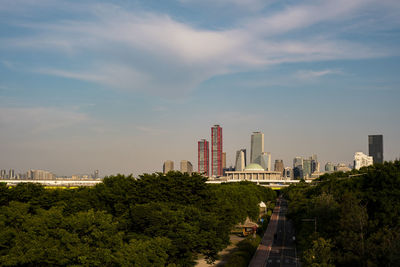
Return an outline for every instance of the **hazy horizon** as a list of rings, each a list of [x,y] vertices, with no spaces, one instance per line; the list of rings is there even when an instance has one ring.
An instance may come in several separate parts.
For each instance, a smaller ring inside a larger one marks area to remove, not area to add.
[[[173,160],[178,170],[180,160],[189,160],[197,172],[197,141],[204,138],[210,141],[211,127],[218,123],[223,129],[223,149],[227,154],[227,165],[233,165],[236,151],[244,147],[250,152],[250,135],[256,130],[265,134],[265,151],[272,153],[272,167],[275,159],[284,159],[284,166],[292,166],[293,157],[317,155],[322,169],[327,161],[350,164],[356,151],[368,153],[368,134],[383,134],[384,159],[388,161],[400,157],[400,87],[400,2],[395,0],[306,1],[244,0],[197,1],[193,0],[155,1],[108,1],[3,0],[0,8],[0,169],[14,169],[19,172],[35,169],[46,169],[58,175],[86,174],[98,169],[101,176],[119,173],[136,175],[161,171],[164,160]]]

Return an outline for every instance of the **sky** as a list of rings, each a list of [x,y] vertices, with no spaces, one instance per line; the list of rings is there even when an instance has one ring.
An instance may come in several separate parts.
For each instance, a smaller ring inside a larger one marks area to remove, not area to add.
[[[49,170],[58,175],[84,174],[99,170],[101,176],[119,173],[136,175],[161,171],[164,160],[173,160],[178,168],[180,160],[190,160],[197,171],[197,141],[204,138],[210,140],[211,127],[218,123],[223,129],[223,144],[227,157],[227,165],[233,164],[236,150],[250,147],[251,132],[260,131],[265,134],[265,151],[271,152],[273,160],[283,158],[285,166],[291,166],[294,157],[317,154],[322,167],[327,161],[350,164],[357,150],[368,154],[368,134],[383,134],[385,161],[400,158],[400,0],[280,0],[199,0],[137,1],[115,0],[111,1],[71,0],[0,0],[0,169],[14,169],[19,172],[35,169]]]

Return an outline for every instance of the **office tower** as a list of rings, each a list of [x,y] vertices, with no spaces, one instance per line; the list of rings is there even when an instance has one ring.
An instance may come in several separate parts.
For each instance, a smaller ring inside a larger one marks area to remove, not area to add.
[[[328,172],[334,172],[334,164],[330,162],[327,162],[325,165],[325,171]]]
[[[260,159],[260,164],[265,170],[269,171],[273,170],[271,168],[271,153],[267,152],[262,152]]]
[[[214,125],[211,129],[211,162],[212,160],[211,167],[211,175],[216,177],[221,176],[222,176],[223,172],[222,165],[222,153],[223,149],[222,128],[218,125]]]
[[[384,159],[383,154],[383,135],[370,135],[368,136],[369,152],[369,156],[372,156],[373,158],[373,163],[383,163]]]
[[[283,177],[288,179],[292,179],[294,178],[293,169],[290,167],[286,167],[284,168]]]
[[[318,172],[319,172],[319,163],[317,159],[317,155],[315,154],[314,154],[310,157],[311,163],[311,173]]]
[[[226,167],[226,152],[223,152],[222,155],[222,169],[225,169]]]
[[[99,170],[95,170],[93,176],[94,179],[98,179],[99,177]]]
[[[301,157],[295,157],[293,160],[293,170],[294,178],[297,179],[302,179],[304,178],[303,165],[303,158]]]
[[[4,169],[3,168],[0,172],[0,178],[2,179],[6,179],[6,170]]]
[[[353,168],[358,170],[362,167],[364,167],[369,166],[373,164],[373,158],[372,156],[368,156],[361,152],[356,152],[354,156],[354,166]]]
[[[15,173],[14,169],[10,169],[9,172],[8,178],[10,179],[14,179],[15,177]]]
[[[163,167],[163,173],[165,174],[169,172],[169,171],[173,171],[174,169],[174,162],[170,160],[168,160],[164,162]]]
[[[202,141],[198,141],[198,172],[206,176],[209,176],[209,142],[205,139],[200,140]]]
[[[55,177],[56,176],[52,173],[48,171],[42,170],[29,170],[28,173],[28,179],[41,180],[53,180]]]
[[[283,176],[284,167],[283,160],[277,159],[276,161],[275,159],[274,170],[275,171],[277,171],[282,173]]]
[[[303,167],[300,165],[297,166],[293,168],[293,173],[294,179],[302,179],[304,178]]]
[[[186,173],[190,175],[191,175],[193,171],[193,167],[191,162],[186,160],[182,160],[180,163],[180,170],[182,173]]]
[[[251,136],[251,146],[250,163],[255,163],[259,164],[261,163],[260,160],[261,156],[264,151],[264,134],[260,132],[253,132],[253,134]]]
[[[246,166],[246,150],[244,149],[242,149],[236,152],[235,169],[237,171],[243,171]]]
[[[293,168],[300,166],[303,167],[303,158],[301,157],[295,157],[293,160]]]
[[[311,177],[312,170],[311,167],[311,159],[303,159],[303,178],[307,178]]]

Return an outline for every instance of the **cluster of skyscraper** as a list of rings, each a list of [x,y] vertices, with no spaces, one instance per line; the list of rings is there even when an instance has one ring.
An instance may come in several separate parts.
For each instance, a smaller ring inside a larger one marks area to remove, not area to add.
[[[1,169],[3,170],[0,170],[0,179],[15,179],[21,175],[15,175],[15,171],[14,169],[10,169],[8,173],[7,172],[5,169]]]
[[[52,173],[48,171],[40,170],[30,170],[26,173],[20,174],[16,174],[14,170],[15,169],[10,169],[8,173],[4,169],[0,171],[0,179],[5,179],[14,180],[12,179],[23,180],[50,180],[55,179],[55,175]]]
[[[57,176],[51,172],[49,171],[36,169],[36,170],[31,169],[25,173],[20,173],[16,174],[14,170],[15,169],[10,169],[8,173],[3,169],[4,170],[0,170],[0,179],[13,180],[51,180],[62,179],[76,180],[87,179],[99,179],[99,170],[95,170],[93,174],[85,175],[73,175],[69,177],[63,176]]]
[[[293,177],[296,179],[302,179],[311,178],[314,173],[319,173],[320,169],[320,164],[317,160],[317,154],[316,156],[315,154],[308,158],[299,157],[295,157],[293,161]]]
[[[218,177],[223,175],[223,171],[226,166],[226,153],[223,152],[223,142],[222,127],[219,125],[214,125],[211,129],[211,174],[209,168],[210,164],[209,151],[209,142],[205,139],[198,141],[198,172],[207,176],[211,176]]]
[[[186,160],[182,160],[180,163],[180,170],[183,174],[184,173],[192,174],[193,170],[193,166],[191,162]],[[164,162],[163,167],[163,173],[167,173],[174,170],[174,162],[170,160],[168,160]]]
[[[241,149],[236,152],[235,165],[234,169],[232,168],[226,169],[226,154],[223,150],[223,145],[222,128],[218,125],[214,125],[211,129],[211,173],[209,169],[210,164],[209,155],[209,142],[205,139],[198,141],[198,172],[208,176],[219,177],[223,175],[225,170],[230,170],[243,171],[247,165],[247,156],[246,149]],[[261,166],[265,170],[271,171],[271,154],[264,151],[264,134],[260,132],[254,132],[251,137],[251,144],[250,163],[257,164]]]

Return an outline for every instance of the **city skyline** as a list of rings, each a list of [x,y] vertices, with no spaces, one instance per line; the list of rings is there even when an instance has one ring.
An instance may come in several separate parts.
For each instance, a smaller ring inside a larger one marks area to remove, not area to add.
[[[206,138],[211,144],[209,128],[218,123],[224,128],[224,149],[227,167],[235,164],[236,150],[245,147],[250,154],[249,135],[256,130],[265,134],[265,150],[272,153],[272,161],[282,159],[285,166],[290,166],[294,157],[317,154],[322,167],[327,162],[352,164],[355,151],[368,154],[367,135],[384,135],[384,159],[388,161],[400,157],[400,126],[398,122],[400,92],[399,88],[400,52],[400,3],[395,0],[348,1],[308,0],[291,2],[251,0],[245,1],[227,0],[217,2],[188,0],[164,1],[114,1],[110,3],[91,0],[74,1],[17,0],[1,2],[0,12],[0,168],[22,172],[31,169],[43,169],[59,175],[86,173],[99,169],[102,176],[119,173],[139,175],[159,171],[165,159],[187,160],[197,165],[197,141]]]

